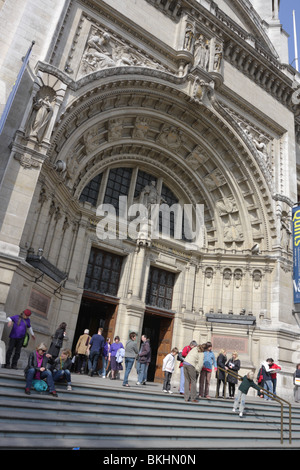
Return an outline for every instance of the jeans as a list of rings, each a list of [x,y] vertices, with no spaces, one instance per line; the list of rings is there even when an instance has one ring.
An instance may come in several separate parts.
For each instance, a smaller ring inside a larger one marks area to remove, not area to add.
[[[102,356],[102,369],[103,370],[99,371],[99,376],[104,376],[105,378],[106,374],[106,370],[108,363],[108,356]]]
[[[184,366],[180,367],[180,385],[179,390],[181,394],[184,394],[184,385],[185,381],[184,374]]]
[[[52,373],[50,370],[46,369],[45,371],[40,372],[40,375],[41,379],[47,378],[46,379],[46,381],[49,388],[49,391],[52,392],[55,390],[54,382],[53,378]],[[35,377],[36,373],[36,369],[34,368],[30,368],[26,373],[26,388],[31,388],[32,382]]]
[[[134,357],[125,357],[125,371],[124,375],[123,384],[124,385],[128,384],[128,377],[131,370],[133,366],[135,359]]]
[[[57,382],[65,378],[69,386],[70,383],[71,385],[71,375],[70,370],[66,369],[67,370],[59,370],[54,372],[53,375],[53,381],[56,382]]]
[[[235,399],[234,404],[234,409],[237,409],[237,407],[240,400],[240,404],[239,409],[240,413],[243,413],[245,406],[246,394],[242,393],[239,389]]]
[[[264,383],[264,388],[268,391],[272,393],[273,393],[273,385],[272,380],[266,380]],[[265,394],[264,397],[265,400],[272,400],[272,396],[269,396]]]
[[[97,367],[98,360],[100,355],[99,351],[94,351],[90,353],[89,360],[89,372],[91,375],[96,371]]]
[[[164,374],[163,390],[165,390],[170,391],[171,387],[170,381],[171,383],[172,372],[165,371]]]
[[[146,382],[147,378],[148,364],[146,363],[138,363],[138,382],[141,383]]]

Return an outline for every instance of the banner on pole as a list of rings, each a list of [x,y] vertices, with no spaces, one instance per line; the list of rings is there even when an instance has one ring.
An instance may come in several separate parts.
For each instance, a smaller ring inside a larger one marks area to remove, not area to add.
[[[19,72],[16,80],[13,86],[5,106],[4,110],[0,119],[0,136],[2,132],[11,107],[16,94],[23,75],[29,60],[30,55],[34,44],[36,43],[33,41],[27,52],[25,57],[24,57],[22,66]]]
[[[300,303],[300,205],[298,205],[292,208],[292,222],[293,256],[293,283],[294,303]]]

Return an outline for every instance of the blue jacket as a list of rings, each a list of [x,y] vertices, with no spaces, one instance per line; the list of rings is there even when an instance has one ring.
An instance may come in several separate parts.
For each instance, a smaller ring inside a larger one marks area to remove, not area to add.
[[[212,370],[213,364],[215,368],[217,365],[214,353],[211,351],[204,351],[203,363],[203,367],[201,368],[205,369]]]

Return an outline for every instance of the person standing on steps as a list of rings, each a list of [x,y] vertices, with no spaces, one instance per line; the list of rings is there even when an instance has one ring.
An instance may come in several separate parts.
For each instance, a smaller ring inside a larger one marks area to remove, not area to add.
[[[13,326],[10,333],[9,338],[9,343],[8,348],[6,354],[6,360],[5,367],[10,368],[17,369],[17,364],[21,354],[21,351],[26,334],[28,329],[33,339],[35,338],[31,325],[29,318],[32,312],[28,309],[26,309],[19,315],[15,315],[7,318],[8,323],[7,326],[9,327]],[[12,359],[12,363],[10,366],[10,360],[14,350],[14,354]]]
[[[76,372],[79,373],[83,374],[85,370],[86,366],[88,350],[89,343],[91,339],[91,337],[89,334],[89,330],[85,328],[84,333],[84,334],[80,336],[76,345],[75,352],[76,355],[78,355],[78,359],[77,368]]]
[[[116,359],[117,352],[120,348],[124,348],[123,344],[120,342],[120,338],[119,336],[115,336],[114,341],[111,346],[110,348],[109,355],[109,359],[111,367],[111,378],[112,380],[116,380],[116,376],[120,370],[120,366]]]
[[[212,350],[212,343],[207,341],[204,352],[203,365],[202,369],[200,373],[199,388],[199,396],[202,397],[209,398],[209,390],[212,371],[213,365],[217,370],[217,365],[216,361],[215,356]]]
[[[184,380],[185,382],[184,373],[184,369],[183,365],[184,359],[190,351],[190,350],[196,346],[197,346],[197,342],[193,340],[193,341],[190,342],[190,344],[184,347],[180,354],[182,359],[181,358],[181,362],[179,366],[180,370],[180,382],[179,391],[181,395],[184,395]]]
[[[191,349],[191,350],[187,355],[183,362],[185,379],[184,388],[184,398],[187,403],[189,401],[198,403],[197,396],[197,387],[196,387],[198,375],[199,374],[203,364],[203,353],[204,349],[203,345],[199,345]]]
[[[173,393],[171,390],[171,386],[170,382],[171,382],[172,373],[174,372],[175,362],[175,357],[177,353],[178,355],[178,348],[173,348],[169,354],[167,354],[163,360],[163,363],[162,370],[164,373],[163,392]]]
[[[60,350],[63,344],[63,341],[66,335],[66,330],[67,324],[64,322],[62,322],[57,329],[54,334],[48,352],[52,357],[54,361],[59,355]]]
[[[227,358],[225,349],[221,349],[217,358],[217,364],[218,368],[216,374],[217,383],[216,392],[216,397],[219,397],[219,394],[221,382],[223,383],[223,398],[225,398],[226,385],[225,380],[225,370]]]
[[[102,350],[104,346],[105,341],[103,336],[102,335],[103,328],[99,328],[97,334],[94,334],[91,339],[89,343],[88,349],[89,359],[89,369],[88,376],[93,376],[93,373],[97,371],[97,367],[98,361],[99,358],[102,353]]]
[[[129,336],[129,340],[127,342],[125,346],[125,371],[123,381],[123,386],[129,387],[128,380],[129,375],[132,368],[134,364],[134,362],[138,354],[138,348],[136,340],[136,336],[137,336],[135,332],[131,332]]]
[[[146,384],[148,368],[149,364],[151,360],[151,351],[150,344],[149,340],[145,334],[141,337],[142,342],[138,357],[137,365],[138,377],[137,385],[139,385]]]
[[[236,375],[240,369],[241,365],[240,360],[239,360],[237,351],[233,351],[231,359],[226,363],[226,368],[230,371],[234,372]],[[238,382],[238,378],[235,376],[228,373],[227,375],[227,379],[229,391],[229,398],[234,398],[235,394],[235,387]]]

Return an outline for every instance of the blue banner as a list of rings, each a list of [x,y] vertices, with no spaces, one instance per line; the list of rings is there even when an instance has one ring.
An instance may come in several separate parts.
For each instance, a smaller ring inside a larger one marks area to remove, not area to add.
[[[300,303],[300,204],[292,208],[292,224],[293,246],[293,285],[294,299],[294,303]]]
[[[23,63],[16,80],[13,86],[7,101],[3,112],[0,121],[0,136],[1,134],[3,129],[8,115],[14,99],[18,89],[20,83],[28,62],[33,46],[35,42],[33,41],[29,49],[28,50],[26,55],[23,60]]]

